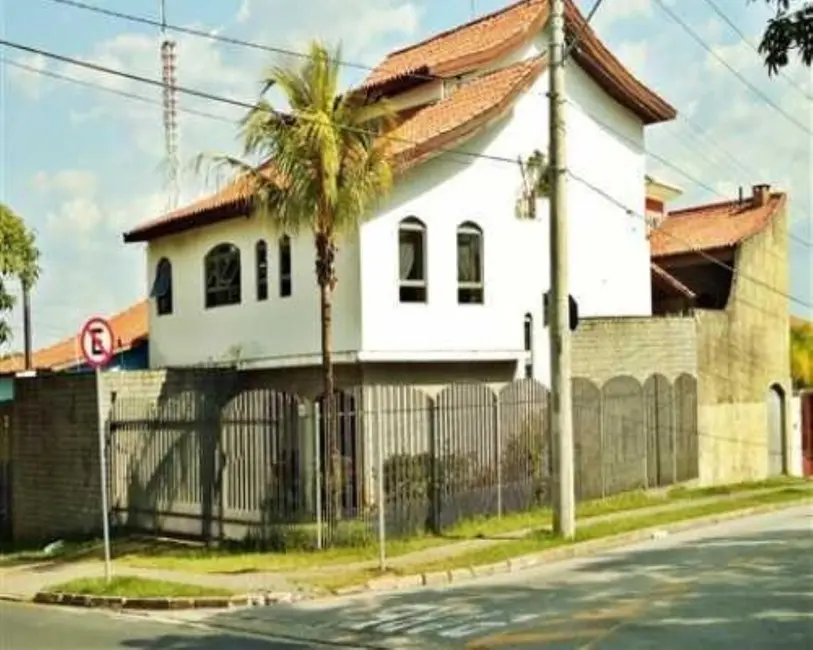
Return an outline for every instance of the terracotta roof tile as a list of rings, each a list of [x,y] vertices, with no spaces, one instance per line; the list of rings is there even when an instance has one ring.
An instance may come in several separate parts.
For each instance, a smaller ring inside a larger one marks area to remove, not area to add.
[[[544,59],[529,59],[477,78],[461,86],[444,99],[415,111],[410,109],[407,117],[387,137],[391,140],[390,153],[397,168],[403,170],[422,161],[441,148],[453,146],[472,134],[486,121],[500,116],[511,106],[512,102],[538,75],[544,67]],[[145,241],[155,236],[162,236],[201,225],[199,218],[216,211],[229,210],[221,219],[239,216],[247,211],[251,185],[248,179],[242,178],[230,183],[219,192],[144,224],[125,234],[125,241]]]
[[[544,68],[544,60],[538,58],[520,62],[475,79],[461,86],[442,100],[419,111],[398,126],[389,136],[392,140],[390,154],[399,168],[416,164],[438,150],[455,144],[476,130],[486,121],[497,118],[506,112],[520,93],[529,86]]]
[[[115,354],[128,350],[141,340],[148,336],[148,302],[144,300],[109,318],[116,340]],[[33,368],[42,370],[47,369],[58,370],[83,363],[78,344],[77,337],[73,336],[50,346],[34,351],[32,358]],[[24,359],[21,354],[0,361],[0,373],[17,372],[24,370]]]
[[[474,61],[488,61],[500,56],[542,29],[549,12],[549,0],[525,0],[518,3],[432,37],[421,42],[391,53],[374,69],[361,86],[368,89],[399,78],[414,76],[443,76],[444,71],[470,70],[477,65]]]
[[[447,78],[471,72],[512,52],[538,35],[548,20],[550,12],[550,0],[522,0],[505,8],[434,36],[417,44],[391,53],[364,81],[361,88],[369,92],[379,90],[385,94],[401,89],[398,82],[408,82],[414,85],[433,77]],[[573,51],[573,57],[611,96],[637,114],[647,124],[671,120],[677,115],[675,109],[632,75],[601,42],[574,3],[570,0],[565,1],[566,27],[574,34],[578,34],[578,46]]]
[[[750,198],[741,203],[737,200],[698,206],[671,212],[658,228],[652,232],[650,237],[651,251],[653,259],[699,251],[705,251],[734,246],[765,229],[775,214],[784,208],[786,201],[786,195],[782,193],[772,193],[761,207]]]

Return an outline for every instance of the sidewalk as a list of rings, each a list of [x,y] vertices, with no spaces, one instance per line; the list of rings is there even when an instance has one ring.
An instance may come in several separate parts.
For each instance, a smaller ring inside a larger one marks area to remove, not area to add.
[[[309,577],[339,574],[377,568],[378,564],[376,560],[315,568],[309,571],[285,572],[209,573],[193,573],[184,571],[138,568],[113,564],[114,574],[228,589],[238,593],[263,592],[298,592],[297,582],[306,582]],[[73,563],[45,562],[0,570],[0,595],[29,599],[46,587],[83,577],[103,577],[105,565],[97,560]],[[503,534],[498,538],[464,540],[407,554],[387,560],[390,567],[398,567],[431,562],[523,537],[532,531],[525,529]],[[661,505],[581,519],[580,524],[621,520],[629,516],[639,517],[697,507],[708,504],[741,499],[777,491],[783,488],[770,488],[725,495],[675,501]]]

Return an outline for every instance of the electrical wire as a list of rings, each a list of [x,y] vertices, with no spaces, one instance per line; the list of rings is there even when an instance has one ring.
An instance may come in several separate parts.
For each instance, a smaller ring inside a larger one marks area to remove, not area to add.
[[[47,70],[45,70],[0,56],[0,63],[32,73],[41,75],[53,79],[71,83],[83,87],[132,100],[161,107],[163,105],[161,101],[138,94],[107,87],[103,85]],[[201,117],[234,124],[236,121],[225,116],[189,108],[179,107],[178,111]]]
[[[806,126],[784,110],[757,87],[732,66],[721,56],[693,29],[682,19],[662,0],[652,0],[696,42],[726,68],[757,96],[761,98],[764,102],[782,116],[790,123],[794,125],[807,134],[813,137],[813,132]]]
[[[753,44],[750,40],[736,24],[719,6],[714,0],[704,0],[717,15],[722,20],[741,38],[744,43],[758,55],[761,60],[761,55],[757,46]],[[779,70],[779,74],[787,83],[793,87],[804,97],[809,101],[813,100],[813,95],[806,91],[800,86],[788,75],[783,70]]]
[[[33,47],[0,39],[0,45],[42,56],[102,73],[124,78],[156,87],[162,87],[164,82],[135,74],[118,70]],[[178,86],[178,92],[210,101],[223,103],[246,109],[254,109],[255,105],[187,87]],[[488,160],[518,166],[518,161],[506,157],[482,154],[451,149],[438,148],[441,152]],[[570,175],[625,210],[629,214],[635,214],[646,221],[645,215],[621,203],[603,190],[571,172]],[[690,241],[680,241],[696,254],[707,257],[716,264],[734,273],[734,268],[707,254],[697,250]],[[761,282],[764,286],[796,303],[812,309],[812,305]],[[409,144],[416,144],[412,140],[385,135],[381,137]],[[747,275],[738,275],[746,280]],[[364,131],[356,128],[352,130]]]

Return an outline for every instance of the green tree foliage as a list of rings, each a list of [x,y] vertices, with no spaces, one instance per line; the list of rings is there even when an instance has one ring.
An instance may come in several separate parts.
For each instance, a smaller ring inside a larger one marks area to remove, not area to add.
[[[250,188],[252,211],[282,232],[293,235],[306,231],[314,238],[316,279],[320,294],[321,339],[324,395],[334,396],[334,380],[332,356],[332,297],[337,282],[335,259],[340,239],[355,230],[377,201],[389,192],[393,180],[385,143],[379,136],[392,124],[392,112],[384,102],[372,104],[360,93],[339,94],[341,51],[329,52],[321,43],[313,42],[306,57],[295,66],[273,66],[263,79],[263,96],[273,86],[281,91],[289,107],[287,114],[275,111],[266,99],[261,99],[242,121],[243,159],[222,155],[199,158],[199,163],[206,159],[241,175]],[[332,459],[331,489],[337,489],[340,472],[336,428],[330,399],[325,409],[327,428],[326,448]]]
[[[775,16],[769,21],[759,46],[759,51],[763,56],[770,75],[774,75],[789,64],[794,54],[808,68],[813,60],[813,3],[806,0],[765,0],[775,11]]]
[[[798,388],[807,387],[813,387],[813,323],[807,322],[800,319],[794,319],[791,326],[791,370],[794,387]]]
[[[11,328],[6,319],[8,313],[15,305],[15,298],[9,291],[8,283],[13,280],[20,281],[24,289],[31,290],[40,275],[39,253],[33,232],[27,228],[22,218],[17,215],[7,206],[0,204],[0,343],[6,343],[11,337]]]

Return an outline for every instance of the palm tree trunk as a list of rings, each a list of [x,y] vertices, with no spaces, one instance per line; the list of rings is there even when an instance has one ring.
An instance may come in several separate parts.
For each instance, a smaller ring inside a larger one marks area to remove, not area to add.
[[[338,418],[332,355],[332,297],[335,284],[335,245],[329,235],[319,234],[316,238],[317,257],[316,262],[317,279],[320,291],[321,337],[322,369],[324,404],[325,441],[323,452],[327,461],[326,493],[328,497],[326,501],[328,524],[333,524],[339,519],[341,511],[341,461],[338,440]]]

